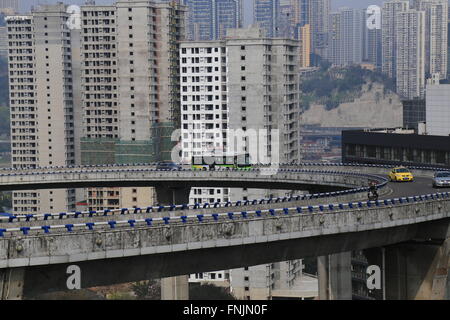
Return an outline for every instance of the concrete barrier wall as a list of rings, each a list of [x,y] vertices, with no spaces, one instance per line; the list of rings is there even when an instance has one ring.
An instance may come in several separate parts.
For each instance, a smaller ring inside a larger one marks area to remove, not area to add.
[[[171,221],[166,225],[163,220],[156,222],[151,226],[139,225],[104,230],[76,230],[59,234],[6,238],[0,239],[0,268],[63,263],[119,257],[165,253],[232,246],[241,246],[264,243],[269,244],[284,240],[295,239],[306,239],[314,237],[370,231],[417,224],[450,217],[450,199],[446,198],[369,208],[357,208],[350,210],[337,210],[333,212],[307,214],[299,213],[292,209],[287,212],[277,212],[273,215],[265,213],[258,217],[254,214],[250,215],[218,216],[217,220],[212,216],[204,216],[202,223],[195,219]],[[346,250],[351,249],[352,244],[348,244]],[[353,245],[360,248],[362,243]]]

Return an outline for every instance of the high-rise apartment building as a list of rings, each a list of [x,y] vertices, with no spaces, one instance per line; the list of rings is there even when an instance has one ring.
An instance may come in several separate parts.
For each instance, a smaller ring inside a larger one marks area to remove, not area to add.
[[[439,74],[439,79],[445,79],[447,76],[447,67],[448,34],[448,0],[416,0],[414,6],[416,10],[425,11],[425,68],[426,78],[430,78],[433,74]]]
[[[0,57],[6,59],[8,54],[8,47],[7,32],[7,28],[5,27],[0,27]]]
[[[328,43],[329,23],[329,15],[331,7],[331,0],[309,0],[309,17],[311,28],[311,52],[325,59],[327,50]]]
[[[243,0],[214,0],[214,39],[224,39],[226,35],[228,29],[241,28],[243,25]]]
[[[280,138],[278,153],[280,162],[287,162],[298,161],[299,157],[298,122],[299,103],[298,54],[298,41],[286,39],[257,38],[258,31],[254,29],[230,31],[230,39],[227,43],[227,69],[228,73],[227,84],[228,88],[229,128],[234,129],[278,129]],[[271,139],[276,139],[270,135],[267,138],[267,157],[273,155],[271,144]]]
[[[340,8],[339,12],[330,14],[329,26],[330,30],[328,42],[328,60],[334,65],[343,66],[362,63],[363,57],[363,46],[364,16],[362,11],[357,9],[344,8]]]
[[[182,113],[181,125],[183,159],[188,163],[195,156],[205,156],[219,152],[225,152],[229,117],[228,105],[226,48],[225,41],[209,41],[207,42],[182,42],[181,47],[181,62],[180,66]],[[190,203],[215,202],[229,201],[229,188],[191,188]]]
[[[265,32],[265,36],[269,38],[277,37],[279,32],[278,17],[279,16],[280,0],[254,0],[253,5],[253,20],[254,24],[258,25]]]
[[[11,12],[11,11],[16,13],[19,12],[19,0],[0,0],[0,12],[5,9]]]
[[[328,36],[327,61],[328,59],[332,64],[337,65],[341,65],[341,58],[342,54],[341,49],[341,44],[343,40],[342,37],[343,36],[341,19],[342,18],[340,13],[334,12],[336,13],[330,13],[329,18],[329,28],[330,30]]]
[[[304,266],[303,260],[294,260],[234,269],[230,270],[230,278],[231,292],[238,300],[264,300],[287,299],[310,300],[318,297],[318,279],[310,275],[303,273]]]
[[[275,141],[276,136],[268,135],[267,139],[257,144],[267,156],[271,156],[275,153],[280,154],[279,162],[298,161],[299,146],[298,135],[298,43],[294,40],[266,38],[262,29],[253,29],[229,30],[227,38],[222,41],[194,42],[181,42],[181,72],[182,124],[182,146],[183,158],[188,161],[194,156],[205,156],[212,152],[238,153],[249,152],[248,142],[243,144],[244,150],[226,150],[230,143],[230,139],[234,138],[233,130],[249,131],[279,129],[279,141]],[[232,201],[267,197],[277,191],[266,190],[223,188],[192,188],[190,198],[191,203],[223,201]],[[208,278],[214,274],[191,275],[192,279]],[[243,278],[242,273],[233,270],[236,280]],[[276,264],[285,267],[294,265],[294,261]],[[236,293],[241,297],[240,289],[239,280],[236,284]],[[285,285],[286,290],[292,289],[293,284]]]
[[[425,84],[425,11],[409,10],[398,13],[396,19],[396,24],[395,33],[397,34],[396,47],[396,57],[395,61],[396,69],[396,90],[399,95],[406,99],[422,98],[424,96]]]
[[[363,60],[368,62],[372,64],[379,70],[381,70],[382,62],[382,29],[368,29],[366,26],[364,29],[364,49]]]
[[[311,22],[310,17],[311,16],[310,7],[310,0],[291,0],[291,5],[293,9],[293,22],[295,26],[299,25],[301,26],[312,23]]]
[[[294,21],[296,20],[294,14],[294,8],[291,0],[279,0],[279,4],[277,22],[277,36],[285,38],[295,38],[295,25]]]
[[[298,122],[298,45],[296,41],[284,39],[271,39],[262,36],[263,31],[259,29],[230,30],[227,40],[208,42],[182,42],[181,47],[181,75],[182,121],[182,138],[183,158],[188,161],[195,155],[204,155],[209,152],[242,153],[250,152],[248,141],[241,150],[226,150],[230,143],[230,129],[246,131],[252,129],[270,131],[266,138],[259,146],[268,158],[276,153],[279,158],[275,162],[286,162],[299,161]],[[195,188],[191,194],[191,201],[195,202],[225,200],[230,200],[234,191],[218,190],[205,188],[200,191]],[[267,194],[251,190],[241,190],[236,200],[245,197],[254,199]],[[279,129],[279,142],[276,137],[271,135],[271,129]]]
[[[8,40],[7,29],[5,19],[5,15],[1,13],[0,14],[0,57],[4,58],[5,60],[7,59],[8,51]]]
[[[81,7],[80,28],[66,23],[69,17],[66,6],[62,4],[41,7],[28,16],[8,17],[8,28],[10,59],[10,87],[12,146],[12,164],[16,167],[29,167],[80,164],[138,163],[169,159],[175,142],[171,141],[172,132],[180,126],[179,69],[179,54],[178,41],[184,40],[184,7],[173,3],[155,3],[151,1],[129,0],[106,6],[87,5]],[[154,199],[152,188],[94,188],[81,195],[91,209],[101,209],[150,204]],[[52,190],[39,192],[21,192],[14,195],[14,211],[64,211],[76,209],[74,191]]]
[[[447,34],[447,41],[448,39],[447,48],[447,53],[448,57],[447,62],[447,79],[450,79],[450,43],[450,6],[449,9],[448,13]]]
[[[382,72],[391,78],[395,78],[397,73],[396,63],[397,43],[396,22],[398,13],[407,11],[409,8],[409,0],[392,0],[383,3],[382,12]]]
[[[193,41],[216,40],[225,38],[227,30],[231,28],[238,28],[242,27],[243,15],[242,0],[183,0],[187,8],[186,19],[186,38]]]
[[[311,66],[310,55],[311,57],[311,29],[309,24],[306,24],[298,28],[299,51],[299,67],[302,68],[307,68]]]
[[[75,116],[74,100],[78,94],[76,90],[79,79],[73,78],[72,69],[80,65],[79,56],[72,54],[72,49],[80,46],[72,35],[80,31],[70,30],[65,23],[69,18],[64,4],[41,6],[27,16],[12,16],[7,18],[9,61],[9,73],[11,124],[11,138],[12,166],[16,168],[31,168],[49,166],[65,166],[75,164],[75,147],[77,143],[75,131],[79,123]],[[65,211],[75,209],[75,191],[71,189],[60,189],[56,190],[38,190],[13,192],[13,212],[18,213],[53,211]]]
[[[179,54],[178,41],[184,40],[184,7],[174,3],[156,3],[144,0],[132,1],[120,1],[110,6],[84,5],[81,9],[81,45],[82,67],[81,71],[82,87],[82,107],[83,129],[81,140],[81,163],[86,164],[113,163],[139,163],[171,158],[172,144],[171,133],[180,126],[179,67]],[[153,188],[94,188],[87,191],[86,199],[91,209],[119,208],[127,204],[134,206],[151,203],[154,199]]]
[[[214,40],[213,4],[213,0],[184,0],[184,3],[187,7],[186,30],[186,38],[189,40]]]

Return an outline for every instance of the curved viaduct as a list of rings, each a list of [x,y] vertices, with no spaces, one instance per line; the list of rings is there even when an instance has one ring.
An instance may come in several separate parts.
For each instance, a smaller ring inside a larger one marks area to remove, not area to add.
[[[415,169],[415,183],[398,184],[386,183],[387,168],[380,166],[330,165],[297,165],[282,167],[276,174],[268,175],[265,167],[247,171],[159,171],[146,166],[91,168],[77,168],[37,169],[33,171],[0,171],[0,189],[5,190],[58,188],[98,186],[153,186],[160,189],[158,197],[172,190],[174,194],[159,201],[168,205],[134,209],[108,210],[96,212],[44,213],[2,218],[0,225],[0,269],[5,274],[2,287],[14,288],[14,284],[19,283],[19,296],[66,289],[67,265],[77,264],[83,272],[82,287],[86,287],[233,268],[308,257],[314,257],[355,250],[391,246],[395,250],[400,250],[396,244],[408,242],[418,249],[406,257],[413,270],[402,270],[403,261],[390,261],[392,289],[387,288],[387,298],[438,298],[444,296],[448,270],[450,206],[449,189],[437,192],[430,187],[431,170]],[[332,187],[332,191],[312,196],[257,200],[230,204],[182,205],[190,186],[211,186],[286,189],[306,189],[321,190]],[[369,179],[378,181],[382,196],[382,200],[370,202],[363,200],[366,196],[365,187]],[[402,273],[406,273],[407,283],[398,280]],[[174,198],[179,205],[169,203]]]

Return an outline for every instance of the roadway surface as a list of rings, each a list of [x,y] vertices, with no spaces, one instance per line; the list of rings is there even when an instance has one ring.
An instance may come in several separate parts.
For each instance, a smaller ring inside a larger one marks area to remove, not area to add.
[[[428,177],[414,176],[414,182],[389,182],[387,186],[392,189],[392,193],[385,195],[380,199],[405,197],[422,195],[435,193],[440,192],[446,192],[450,191],[450,188],[434,188],[432,185],[432,179]]]
[[[348,203],[347,199],[342,196],[330,194],[312,199],[307,198],[287,203],[281,201],[270,204],[259,205],[255,203],[242,206],[235,204],[228,208],[223,202],[216,207],[210,206],[206,207],[202,204],[195,208],[191,206],[187,211],[178,206],[175,210],[170,210],[168,205],[157,213],[155,207],[148,211],[143,211],[133,215],[133,219],[139,219],[143,221],[146,217],[160,218],[186,215],[190,217],[195,217],[199,214],[211,214],[215,213],[226,215],[231,211],[239,214],[243,211],[256,212],[254,210],[271,208],[275,209],[302,206],[305,212],[308,206],[314,206],[314,212],[320,211],[316,209],[321,204],[326,207],[330,204]],[[0,217],[0,230],[12,230],[17,229],[9,235],[21,234],[20,227],[32,227],[33,232],[43,232],[39,228],[44,225],[58,226],[59,230],[64,230],[65,226],[72,223],[77,224],[83,222],[98,223],[99,226],[108,227],[108,222],[112,219],[112,215],[117,216],[113,219],[118,219],[126,224],[129,214],[133,213],[132,209],[127,210],[125,217],[119,208],[115,212],[102,213],[105,211],[98,211],[93,215],[89,215],[84,212],[81,216],[73,216],[73,212],[68,214],[54,213],[44,222],[42,213],[28,217],[20,216],[16,220],[8,222],[6,217]],[[433,188],[431,177],[434,171],[420,171],[416,174],[413,169],[414,182],[391,182],[379,190],[381,201],[385,199],[395,199],[433,194],[440,192],[449,192],[450,188]],[[372,168],[367,172],[368,167],[355,168],[343,166],[342,167],[332,168],[342,173],[348,171],[349,175],[356,172],[369,174],[378,177],[380,181],[387,176],[388,168]],[[86,167],[84,168],[57,168],[51,171],[81,171],[86,172],[99,169]],[[367,201],[367,191],[361,191],[348,201]],[[114,167],[106,169],[109,171],[142,168],[142,166]],[[313,169],[327,171],[331,167],[318,168]],[[222,186],[227,186],[227,179],[223,179]],[[30,173],[28,169],[16,173]],[[35,171],[46,171],[49,169],[39,169]],[[189,170],[181,172],[189,175]],[[241,186],[246,186],[244,178]],[[53,229],[52,233],[57,232],[58,229]],[[258,175],[257,169],[254,176]],[[360,182],[365,180],[360,178]]]

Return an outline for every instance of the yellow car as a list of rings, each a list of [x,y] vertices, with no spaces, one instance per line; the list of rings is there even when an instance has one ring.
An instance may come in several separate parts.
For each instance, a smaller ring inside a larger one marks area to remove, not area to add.
[[[396,182],[403,181],[413,181],[413,179],[414,179],[412,174],[407,168],[403,167],[399,167],[392,169],[388,176],[391,182],[392,181],[398,181]]]

